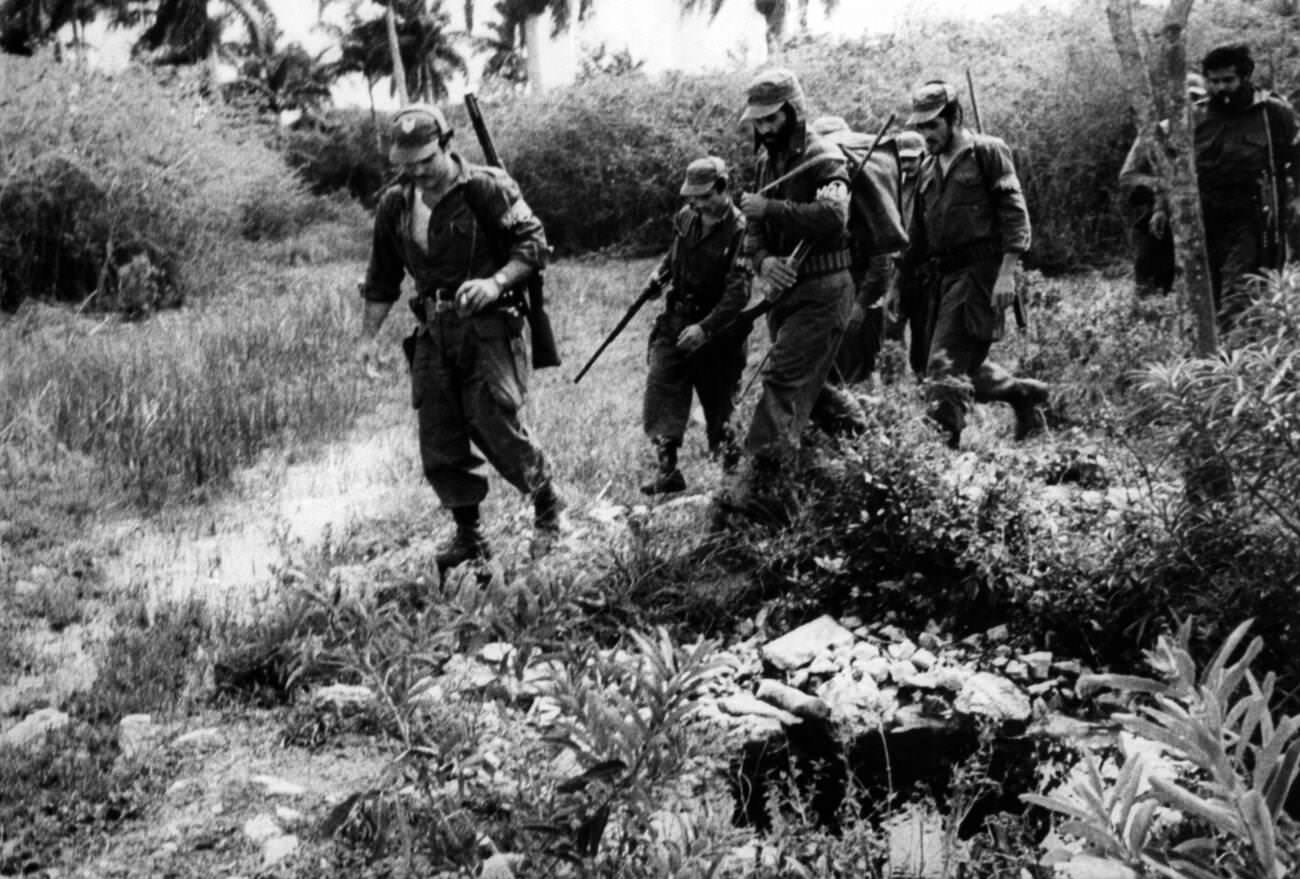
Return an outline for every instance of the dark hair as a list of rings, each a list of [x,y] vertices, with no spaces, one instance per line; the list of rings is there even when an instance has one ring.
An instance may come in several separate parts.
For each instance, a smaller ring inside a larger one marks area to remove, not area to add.
[[[1207,74],[1212,70],[1219,70],[1231,67],[1235,69],[1238,76],[1244,79],[1251,76],[1255,67],[1249,46],[1242,44],[1228,44],[1216,47],[1206,54],[1202,61],[1202,73]]]

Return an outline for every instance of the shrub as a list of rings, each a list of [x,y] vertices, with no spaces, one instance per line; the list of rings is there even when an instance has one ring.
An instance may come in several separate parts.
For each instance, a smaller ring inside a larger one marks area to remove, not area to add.
[[[296,126],[280,136],[280,148],[289,164],[298,171],[312,192],[318,194],[344,192],[371,208],[377,203],[377,197],[388,171],[386,156],[380,150],[374,121],[368,112],[341,109],[332,111],[322,118],[319,124],[312,123]]]
[[[238,237],[283,234],[302,216],[303,185],[262,141],[258,132],[202,98],[198,80],[179,78],[166,88],[143,70],[129,69],[111,76],[49,61],[0,56],[0,76],[6,83],[5,108],[0,123],[0,271],[0,306],[12,311],[27,296],[85,302],[96,308],[115,308],[122,283],[122,267],[135,263],[138,283],[123,298],[138,311],[141,295],[150,297],[149,307],[176,303],[183,294],[207,292],[225,273]]]

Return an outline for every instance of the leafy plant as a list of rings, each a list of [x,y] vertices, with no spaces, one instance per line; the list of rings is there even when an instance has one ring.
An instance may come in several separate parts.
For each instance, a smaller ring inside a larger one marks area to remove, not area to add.
[[[1192,624],[1188,619],[1174,637],[1162,636],[1147,657],[1160,679],[1116,674],[1085,675],[1078,680],[1081,692],[1109,689],[1151,697],[1133,713],[1117,713],[1115,719],[1134,734],[1162,744],[1169,753],[1190,764],[1192,772],[1176,780],[1154,775],[1145,778],[1139,758],[1127,760],[1113,785],[1103,780],[1094,755],[1086,757],[1087,781],[1077,789],[1079,801],[1061,796],[1023,795],[1026,801],[1066,816],[1061,831],[1085,840],[1091,850],[1085,856],[1129,869],[1132,875],[1156,875],[1179,879],[1216,879],[1224,876],[1275,879],[1293,875],[1300,852],[1300,832],[1284,808],[1300,770],[1300,716],[1274,717],[1271,709],[1276,679],[1271,673],[1258,680],[1249,668],[1264,646],[1257,636],[1238,653],[1251,623],[1247,620],[1232,632],[1199,675],[1189,650]],[[1169,838],[1154,832],[1157,809],[1165,805],[1183,817],[1177,833]]]

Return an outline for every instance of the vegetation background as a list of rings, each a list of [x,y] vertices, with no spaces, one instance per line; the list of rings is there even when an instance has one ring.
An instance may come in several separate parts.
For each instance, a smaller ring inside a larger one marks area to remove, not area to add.
[[[1148,649],[1187,618],[1186,653],[1205,656],[1247,617],[1265,640],[1259,659],[1277,674],[1272,711],[1288,710],[1300,685],[1296,614],[1300,408],[1296,274],[1277,277],[1223,358],[1189,360],[1182,302],[1133,300],[1115,176],[1132,134],[1101,11],[1086,4],[954,25],[918,22],[887,38],[856,41],[796,39],[780,48],[820,111],[839,113],[866,131],[906,108],[907,87],[935,72],[976,78],[984,125],[1017,148],[1038,236],[1026,282],[1036,329],[1003,344],[1004,357],[1054,384],[1059,422],[1049,441],[1005,449],[1005,413],[981,412],[969,451],[953,458],[928,436],[897,348],[886,351],[869,435],[834,452],[833,478],[813,478],[796,524],[782,535],[754,533],[705,556],[680,556],[690,528],[622,543],[594,538],[555,565],[532,571],[520,550],[524,514],[497,484],[488,510],[504,564],[494,588],[451,590],[426,614],[404,615],[369,592],[344,595],[340,570],[392,587],[418,583],[442,523],[420,484],[402,378],[394,362],[379,383],[363,376],[350,358],[372,199],[385,177],[380,116],[326,107],[308,57],[246,52],[241,83],[220,93],[193,68],[96,74],[48,53],[0,56],[0,346],[0,684],[6,716],[60,706],[73,724],[33,752],[0,749],[0,874],[49,868],[106,873],[83,862],[88,844],[146,824],[182,764],[125,758],[116,724],[136,711],[185,725],[217,708],[253,717],[276,738],[314,747],[360,732],[391,760],[377,777],[359,780],[378,835],[319,835],[311,852],[339,876],[411,862],[413,833],[428,864],[468,872],[484,859],[451,818],[458,802],[438,791],[459,777],[493,710],[484,702],[470,717],[419,714],[409,694],[421,662],[501,639],[568,662],[568,723],[664,773],[635,775],[619,790],[609,846],[587,852],[592,875],[674,875],[670,865],[625,857],[647,838],[648,814],[672,799],[669,768],[701,755],[698,744],[600,725],[625,699],[656,702],[670,718],[705,658],[680,644],[735,641],[758,618],[774,633],[824,611],[965,635],[1002,622],[1024,648],[1047,645],[1099,669],[1136,670]],[[484,102],[501,152],[543,220],[560,257],[548,276],[558,333],[570,365],[593,348],[641,284],[667,233],[682,167],[705,150],[747,169],[752,148],[735,124],[749,70],[646,78],[631,58],[598,57],[574,87],[528,96],[505,73]],[[564,369],[536,375],[530,421],[555,460],[586,535],[601,508],[633,506],[647,452],[635,429],[646,325],[638,324],[602,361],[599,379],[574,387]],[[346,449],[373,437],[365,473],[386,489],[389,507],[330,520],[303,541],[275,508],[302,463],[340,471]],[[1231,35],[1256,46],[1263,82],[1288,95],[1300,84],[1295,8],[1217,1],[1196,8],[1190,55]],[[205,556],[199,573],[174,563],[236,523],[266,518],[282,539],[258,550],[261,592],[204,592],[252,556]],[[855,858],[875,846],[867,819],[837,838],[794,816],[778,838],[793,860],[863,876]],[[540,845],[520,817],[549,809],[563,780],[519,767],[523,782],[491,827],[522,849]],[[389,706],[358,719],[323,718],[298,701],[313,684],[339,680],[371,686]],[[1236,479],[1231,498],[1193,505],[1180,492],[1184,449],[1207,446]],[[619,646],[639,656],[668,656],[657,679],[629,680],[586,645]],[[737,833],[716,814],[680,857],[703,866]],[[1000,875],[1016,847],[991,832],[983,875]],[[716,479],[693,432],[687,477],[706,490]],[[75,643],[95,671],[63,678],[63,645]],[[1045,500],[1068,485],[1090,493],[1090,503],[1064,509]],[[462,112],[452,106],[460,149],[477,158]],[[281,129],[276,116],[290,106],[305,111],[298,126]],[[124,876],[140,851],[112,851]],[[414,807],[396,794],[413,784],[426,793]],[[348,64],[379,63],[358,42]],[[434,64],[411,81],[433,91]],[[1224,832],[1221,851],[1246,851]],[[1111,503],[1110,489],[1143,502]]]

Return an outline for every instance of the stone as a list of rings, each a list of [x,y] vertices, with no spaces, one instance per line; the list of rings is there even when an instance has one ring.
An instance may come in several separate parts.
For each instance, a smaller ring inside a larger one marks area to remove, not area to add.
[[[0,737],[0,746],[19,748],[41,745],[50,733],[68,726],[70,719],[67,713],[51,708],[43,708],[30,714]]]
[[[175,738],[171,743],[174,748],[200,751],[216,749],[225,746],[225,739],[220,730],[214,727],[208,727],[190,731]]]
[[[851,660],[856,663],[864,662],[882,656],[881,651],[879,647],[873,643],[866,641],[859,641],[852,646],[850,650]]]
[[[763,658],[778,669],[788,671],[808,665],[817,657],[833,650],[837,647],[851,647],[856,639],[852,632],[842,626],[829,615],[823,615],[768,643],[761,648]]]
[[[123,757],[130,759],[141,755],[158,746],[162,733],[162,729],[153,722],[150,714],[133,714],[123,717],[119,724],[119,733],[118,737],[119,749]]]
[[[831,720],[842,722],[868,712],[876,711],[880,704],[880,691],[875,681],[869,676],[865,676],[860,680],[856,680],[846,673],[830,679],[819,687],[817,693],[820,700],[829,707]]]
[[[890,658],[900,661],[903,660],[910,660],[913,655],[917,652],[917,645],[908,638],[898,642],[892,643],[887,647],[886,652]]]
[[[828,720],[831,715],[830,706],[820,699],[795,688],[770,679],[760,680],[756,693],[757,698],[800,717],[817,720]]]
[[[1001,721],[1028,721],[1033,710],[1029,697],[1007,678],[987,672],[976,672],[967,681],[955,699],[954,707],[958,712],[982,716]]]
[[[890,676],[890,672],[892,664],[888,659],[882,656],[878,656],[869,660],[862,664],[862,669],[864,673],[879,683],[886,681]]]
[[[937,687],[954,692],[960,692],[974,672],[970,669],[961,666],[939,665],[930,670],[935,679]]]
[[[987,630],[984,634],[989,641],[996,642],[1001,642],[1006,640],[1010,635],[1009,627],[1005,624],[999,624]]]
[[[515,651],[514,646],[507,642],[492,642],[482,646],[479,650],[477,655],[480,660],[491,665],[499,665],[505,662]]]
[[[879,630],[879,636],[891,642],[900,643],[909,640],[907,633],[899,627],[895,625],[890,624],[881,627]]]
[[[284,806],[277,806],[275,812],[276,819],[285,826],[300,824],[304,819],[303,813],[295,809]]]
[[[276,797],[301,797],[306,793],[306,789],[301,785],[268,775],[257,775],[250,778],[251,782],[262,787],[266,795]]]
[[[1028,680],[1030,675],[1030,671],[1028,665],[1019,660],[1013,659],[1007,661],[1003,669],[1004,674],[1010,678],[1023,681]]]
[[[917,674],[917,668],[910,662],[905,660],[901,660],[890,663],[889,672],[889,677],[896,683],[901,685],[907,683],[911,678]]]
[[[796,715],[761,700],[752,694],[744,693],[739,693],[718,700],[717,705],[724,713],[736,716],[752,715],[769,718],[780,721],[783,725],[790,726],[800,723],[801,719]]]
[[[363,705],[367,705],[375,700],[375,694],[368,686],[336,683],[316,689],[311,696],[312,701],[317,704],[333,705],[337,707]]]
[[[922,671],[928,671],[938,662],[937,657],[929,648],[919,648],[909,657],[905,657],[915,666]]]
[[[807,667],[806,670],[809,675],[833,675],[837,673],[841,670],[841,664],[836,658],[834,654],[824,653],[815,658]]]
[[[1018,659],[1027,666],[1032,676],[1038,680],[1045,680],[1051,672],[1053,660],[1053,654],[1049,651],[1036,651],[1020,655]]]
[[[298,836],[290,834],[269,838],[262,845],[262,861],[264,867],[270,867],[282,861],[297,852],[299,845]]]
[[[245,821],[242,829],[245,836],[255,844],[261,844],[267,840],[281,835],[282,831],[272,816],[268,814],[259,814]]]

